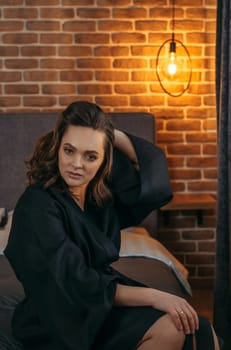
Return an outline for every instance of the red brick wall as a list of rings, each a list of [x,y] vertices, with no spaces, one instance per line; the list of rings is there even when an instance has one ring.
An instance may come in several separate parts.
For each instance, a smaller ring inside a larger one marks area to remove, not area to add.
[[[166,151],[174,192],[203,192],[216,193],[216,121],[215,98],[215,38],[216,0],[176,0],[176,39],[181,40],[186,44],[192,58],[193,72],[190,89],[183,96],[175,98],[164,94],[157,80],[155,71],[156,55],[162,42],[170,37],[171,29],[171,12],[169,0],[1,0],[0,15],[0,34],[1,38],[0,55],[0,111],[47,111],[63,109],[70,102],[77,99],[85,99],[96,102],[107,111],[144,111],[151,112],[156,116],[158,144]],[[215,254],[215,211],[207,211],[202,225],[197,225],[194,212],[172,214],[170,225],[166,228],[160,219],[159,237],[186,265],[190,270],[191,280],[194,285],[211,286],[213,282]]]

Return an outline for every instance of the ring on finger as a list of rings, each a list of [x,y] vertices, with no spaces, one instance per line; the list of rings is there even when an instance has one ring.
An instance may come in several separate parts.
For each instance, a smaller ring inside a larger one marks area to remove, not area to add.
[[[184,311],[183,310],[179,310],[181,311],[178,311],[178,315],[181,316],[185,315]]]

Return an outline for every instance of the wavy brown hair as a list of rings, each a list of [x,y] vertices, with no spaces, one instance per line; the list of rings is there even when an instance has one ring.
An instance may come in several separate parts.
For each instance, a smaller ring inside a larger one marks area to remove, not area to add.
[[[95,201],[98,206],[101,206],[107,202],[112,196],[110,191],[107,185],[110,174],[112,163],[114,136],[114,129],[110,119],[105,114],[101,108],[95,104],[85,101],[78,101],[70,104],[63,112],[57,121],[54,130],[39,138],[35,146],[34,152],[31,158],[26,163],[28,168],[27,175],[29,184],[34,184],[39,182],[43,183],[45,188],[55,184],[59,190],[69,192],[66,184],[60,174],[58,166],[58,153],[61,143],[62,138],[69,126],[72,125],[85,127],[89,127],[102,132],[105,134],[104,143],[105,156],[103,162],[94,178],[91,181],[88,186],[88,195],[91,200]]]

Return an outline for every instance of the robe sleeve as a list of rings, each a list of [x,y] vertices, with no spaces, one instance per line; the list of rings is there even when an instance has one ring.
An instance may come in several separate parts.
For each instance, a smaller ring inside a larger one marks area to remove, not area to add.
[[[88,349],[114,302],[114,296],[116,287],[115,276],[102,268],[98,270],[90,267],[87,263],[79,247],[67,235],[68,226],[66,226],[62,213],[57,203],[47,194],[38,192],[26,203],[21,202],[15,210],[12,229],[9,241],[5,254],[11,263],[17,275],[24,287],[25,293],[42,324],[53,339],[57,339],[59,344],[63,344],[63,349],[76,349],[76,343],[81,350]]]
[[[115,148],[114,155],[111,187],[115,197],[115,205],[119,218],[121,228],[139,224],[150,212],[168,203],[172,197],[172,193],[166,158],[164,153],[160,148],[145,140],[133,135],[127,134],[133,144],[138,159],[139,167],[139,172],[135,169],[132,163],[125,154]]]

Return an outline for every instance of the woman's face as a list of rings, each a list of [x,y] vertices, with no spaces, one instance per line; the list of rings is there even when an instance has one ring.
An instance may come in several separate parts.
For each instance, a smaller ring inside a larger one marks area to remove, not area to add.
[[[104,147],[105,134],[103,132],[86,127],[70,125],[67,129],[63,136],[58,153],[58,165],[60,173],[69,188],[72,189],[81,186],[85,187],[93,179],[101,165],[104,159],[105,152]]]

